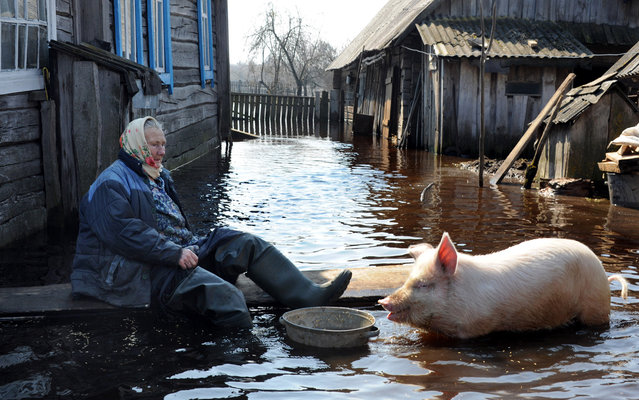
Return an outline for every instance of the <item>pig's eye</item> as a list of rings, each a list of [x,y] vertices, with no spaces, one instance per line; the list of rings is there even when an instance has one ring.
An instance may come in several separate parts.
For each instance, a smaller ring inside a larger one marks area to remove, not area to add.
[[[419,281],[415,283],[414,288],[421,289],[431,289],[434,287],[434,283],[430,282]]]

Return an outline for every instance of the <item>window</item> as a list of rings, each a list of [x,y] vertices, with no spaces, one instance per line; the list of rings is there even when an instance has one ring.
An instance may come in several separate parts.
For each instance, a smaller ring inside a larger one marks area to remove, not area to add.
[[[120,21],[116,26],[115,32],[116,36],[116,50],[118,55],[144,65],[142,42],[142,25],[141,6],[139,0],[117,0],[114,9],[116,22]]]
[[[4,94],[44,89],[44,84],[41,69],[48,65],[48,40],[56,39],[55,16],[55,0],[0,0],[0,82],[0,94]]]
[[[542,92],[542,82],[518,81],[507,81],[505,88],[505,94],[508,96],[517,95],[521,95],[537,97],[541,96]]]
[[[201,87],[204,88],[207,80],[211,82],[211,87],[214,87],[214,64],[212,19],[213,17],[211,4],[211,0],[198,0],[198,20],[199,42],[199,56],[201,80]]]
[[[116,53],[120,56],[131,60],[143,65],[147,65],[158,72],[160,77],[164,83],[169,86],[169,94],[173,93],[173,76],[170,29],[170,0],[147,0],[146,21],[148,29],[147,35],[148,45],[148,65],[145,58],[142,28],[143,22],[141,0],[114,0],[114,10],[115,26],[120,28],[115,28]]]

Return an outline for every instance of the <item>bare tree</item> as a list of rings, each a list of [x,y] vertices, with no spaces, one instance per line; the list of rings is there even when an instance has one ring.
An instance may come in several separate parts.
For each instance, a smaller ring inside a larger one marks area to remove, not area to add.
[[[282,81],[289,77],[293,80],[298,95],[307,94],[310,87],[312,89],[320,85],[321,79],[325,68],[336,55],[336,50],[328,43],[318,38],[313,39],[308,26],[304,24],[301,16],[281,15],[270,2],[264,16],[264,22],[250,35],[251,43],[250,51],[252,55],[261,57],[260,84],[266,88],[272,94],[279,90]]]

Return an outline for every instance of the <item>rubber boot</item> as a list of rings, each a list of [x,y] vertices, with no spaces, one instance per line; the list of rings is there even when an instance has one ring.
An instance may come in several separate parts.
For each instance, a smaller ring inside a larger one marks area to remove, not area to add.
[[[272,246],[268,246],[253,263],[248,266],[247,276],[266,292],[283,305],[294,308],[328,305],[340,297],[346,289],[350,281],[352,274],[350,270],[344,270],[332,281],[319,285],[310,280],[287,258]]]
[[[182,314],[199,316],[205,318],[217,326],[224,327],[250,328],[253,324],[242,292],[233,285],[208,271],[197,266],[177,287],[167,302],[166,307],[175,312]]]

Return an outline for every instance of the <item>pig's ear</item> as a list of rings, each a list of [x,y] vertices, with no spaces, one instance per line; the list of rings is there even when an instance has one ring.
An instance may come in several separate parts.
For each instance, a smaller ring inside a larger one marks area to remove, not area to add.
[[[437,260],[441,266],[443,271],[448,275],[453,275],[455,271],[457,266],[458,256],[456,249],[449,236],[448,233],[445,232],[442,237],[437,249]]]
[[[422,244],[413,245],[409,246],[408,251],[408,252],[415,260],[424,252],[428,250],[432,250],[433,246],[429,244],[425,243],[420,243]]]

